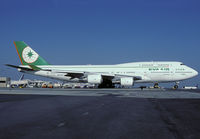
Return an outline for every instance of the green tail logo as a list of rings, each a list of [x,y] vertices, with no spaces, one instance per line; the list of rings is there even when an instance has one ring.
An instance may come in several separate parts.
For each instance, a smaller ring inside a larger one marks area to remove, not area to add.
[[[46,62],[43,58],[39,56],[37,52],[36,52],[24,42],[22,41],[14,41],[15,46],[21,62],[23,66],[24,65],[48,65],[50,64]]]

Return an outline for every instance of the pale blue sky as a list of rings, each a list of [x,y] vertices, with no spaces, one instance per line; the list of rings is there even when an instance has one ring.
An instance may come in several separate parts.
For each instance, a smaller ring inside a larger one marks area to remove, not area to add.
[[[109,0],[100,0],[98,1],[92,0],[18,0],[0,0],[0,45],[1,49],[0,54],[0,76],[7,76],[9,75],[14,78],[19,78],[16,71],[6,67],[2,64],[21,64],[18,58],[13,43],[14,40],[23,40],[28,44],[51,64],[74,64],[114,64],[127,62],[144,61],[158,61],[162,60],[169,61],[180,61],[200,72],[199,58],[200,59],[200,1],[198,0]],[[189,81],[195,84],[199,83],[199,77]]]

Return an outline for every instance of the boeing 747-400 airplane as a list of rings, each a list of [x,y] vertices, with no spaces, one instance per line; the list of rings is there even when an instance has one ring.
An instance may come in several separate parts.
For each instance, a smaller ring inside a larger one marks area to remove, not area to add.
[[[134,83],[150,83],[173,82],[177,82],[197,76],[198,72],[180,62],[167,61],[161,62],[163,61],[155,62],[139,62],[127,63],[111,65],[67,65],[69,66],[63,65],[52,65],[47,62],[40,56],[29,46],[25,42],[21,41],[15,41],[14,43],[22,65],[19,66],[7,64],[7,66],[17,68],[20,72],[47,77],[64,81],[75,82],[86,82],[96,84],[100,86],[98,87],[103,87],[108,88],[113,87],[114,84],[120,84],[123,86],[133,86]],[[179,86],[175,85],[175,89]]]

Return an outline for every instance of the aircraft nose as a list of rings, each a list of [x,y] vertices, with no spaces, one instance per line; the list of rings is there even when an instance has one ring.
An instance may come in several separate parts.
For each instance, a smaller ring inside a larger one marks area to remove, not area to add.
[[[198,72],[197,71],[193,69],[193,76],[197,76],[198,74]]]

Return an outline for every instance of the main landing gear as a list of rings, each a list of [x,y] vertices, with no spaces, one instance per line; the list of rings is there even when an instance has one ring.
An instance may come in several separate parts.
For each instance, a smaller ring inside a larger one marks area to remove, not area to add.
[[[107,79],[103,79],[103,82],[100,84],[99,84],[98,88],[114,88],[114,86],[111,80]]]
[[[155,82],[154,87],[155,88],[160,88],[157,82],[156,84]]]

